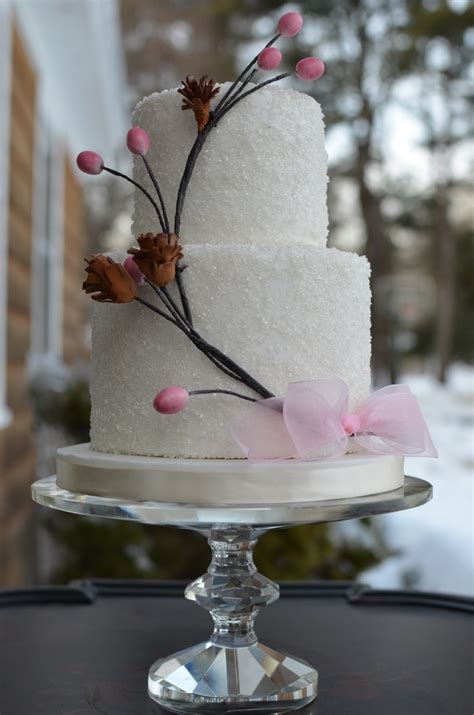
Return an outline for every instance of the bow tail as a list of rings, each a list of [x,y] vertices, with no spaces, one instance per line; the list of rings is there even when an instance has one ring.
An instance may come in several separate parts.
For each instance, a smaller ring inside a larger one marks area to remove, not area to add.
[[[248,405],[242,411],[231,428],[232,435],[246,457],[251,461],[262,460],[282,460],[297,456],[295,446],[286,428],[283,416],[283,401],[279,398],[268,398]]]

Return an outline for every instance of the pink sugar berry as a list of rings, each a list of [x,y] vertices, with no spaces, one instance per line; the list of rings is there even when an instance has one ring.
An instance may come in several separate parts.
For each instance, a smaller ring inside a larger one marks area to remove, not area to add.
[[[143,285],[145,281],[144,276],[137,264],[134,260],[132,256],[128,256],[123,264],[125,268],[134,281],[136,285]]]
[[[282,16],[279,20],[278,25],[278,29],[280,33],[283,37],[292,37],[296,35],[301,29],[303,25],[303,19],[301,15],[297,12],[288,12]]]
[[[139,127],[134,127],[127,132],[127,148],[134,154],[142,156],[146,154],[150,146],[150,138],[148,133],[143,129]]]
[[[181,387],[170,386],[157,393],[153,401],[153,406],[156,411],[163,414],[173,414],[181,411],[187,404],[189,400],[189,394],[187,390]]]
[[[259,68],[263,70],[273,70],[277,68],[281,62],[282,58],[282,53],[277,48],[271,47],[266,48],[259,54],[257,62]]]
[[[79,153],[76,159],[77,167],[83,172],[87,174],[94,175],[100,174],[103,170],[103,160],[101,156],[95,152],[91,151],[84,151]]]
[[[301,60],[297,63],[295,71],[298,79],[310,81],[319,79],[324,74],[325,68],[323,61],[319,58],[315,57],[308,57]]]
[[[342,420],[342,424],[343,428],[347,435],[356,434],[360,429],[361,421],[360,417],[356,414],[347,414]]]

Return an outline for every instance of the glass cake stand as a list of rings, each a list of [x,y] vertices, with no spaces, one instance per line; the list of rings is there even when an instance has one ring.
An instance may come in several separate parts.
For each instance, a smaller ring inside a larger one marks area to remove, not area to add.
[[[129,520],[147,524],[166,525],[194,530],[207,537],[212,551],[212,561],[207,572],[186,588],[184,596],[209,611],[214,623],[214,630],[208,641],[154,662],[149,672],[148,687],[150,697],[165,709],[177,712],[211,713],[216,712],[286,712],[303,707],[316,697],[318,673],[308,663],[260,644],[254,630],[254,622],[260,608],[277,600],[279,595],[278,585],[257,572],[252,555],[257,539],[267,530],[302,524],[329,522],[365,517],[417,507],[429,501],[432,495],[432,485],[420,479],[405,476],[404,486],[394,491],[357,498],[282,504],[218,506],[134,501],[93,496],[69,492],[57,486],[55,476],[35,482],[32,486],[33,499],[44,506],[81,515]]]

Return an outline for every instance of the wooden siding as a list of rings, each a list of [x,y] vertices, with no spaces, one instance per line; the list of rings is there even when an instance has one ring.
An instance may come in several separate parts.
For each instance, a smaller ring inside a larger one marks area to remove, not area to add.
[[[64,265],[63,298],[63,358],[66,363],[71,363],[79,357],[84,356],[84,331],[86,316],[86,307],[85,296],[80,288],[84,278],[84,260],[87,246],[83,191],[74,172],[70,159],[66,156],[64,171]]]
[[[35,542],[37,533],[36,512],[31,501],[29,485],[35,477],[36,458],[33,435],[33,416],[29,396],[28,358],[31,347],[31,298],[33,242],[34,170],[37,141],[36,101],[37,81],[33,67],[17,27],[13,25],[12,32],[9,174],[7,298],[7,385],[6,402],[13,415],[12,423],[0,433],[0,588],[29,583],[35,578]],[[60,331],[60,351],[65,362],[70,364],[85,355],[84,329],[87,317],[88,302],[81,290],[87,243],[83,192],[77,179],[71,158],[56,158],[64,163],[64,191],[58,194],[62,196],[63,236],[63,272],[62,295],[56,297],[63,301]]]
[[[35,458],[32,434],[32,415],[28,397],[27,361],[30,344],[30,300],[33,210],[33,173],[36,118],[36,78],[30,59],[17,29],[14,25],[12,35],[10,153],[8,242],[7,361],[7,403],[13,414],[12,423],[0,435],[0,586],[12,586],[32,580],[32,505],[29,490],[35,471]]]

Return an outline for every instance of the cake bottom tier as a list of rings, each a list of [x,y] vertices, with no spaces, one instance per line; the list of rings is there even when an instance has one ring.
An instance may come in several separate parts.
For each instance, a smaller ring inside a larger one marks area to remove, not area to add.
[[[205,339],[225,353],[274,394],[283,394],[289,382],[332,376],[342,378],[350,386],[352,407],[368,396],[370,381],[370,304],[369,267],[365,258],[333,249],[323,249],[289,241],[285,250],[269,245],[186,245],[183,278],[192,309],[195,327]],[[166,416],[153,411],[153,396],[167,386],[176,385],[189,389],[231,389],[256,397],[255,393],[221,372],[174,326],[143,305],[135,302],[124,305],[95,304],[92,321],[91,438],[93,449],[104,452],[149,456],[197,458],[238,458],[243,456],[231,436],[230,427],[242,408],[242,401],[228,395],[202,395],[192,397],[183,412]],[[147,286],[140,290],[143,298],[162,307],[152,290]],[[178,301],[175,284],[168,287]]]
[[[89,443],[60,449],[57,454],[57,485],[72,492],[110,498],[157,502],[211,505],[246,505],[295,503],[360,497],[397,490],[404,482],[404,461],[401,457],[359,454],[310,462],[293,461],[252,463],[240,460],[196,460],[137,457],[122,455],[108,455],[92,450]]]

